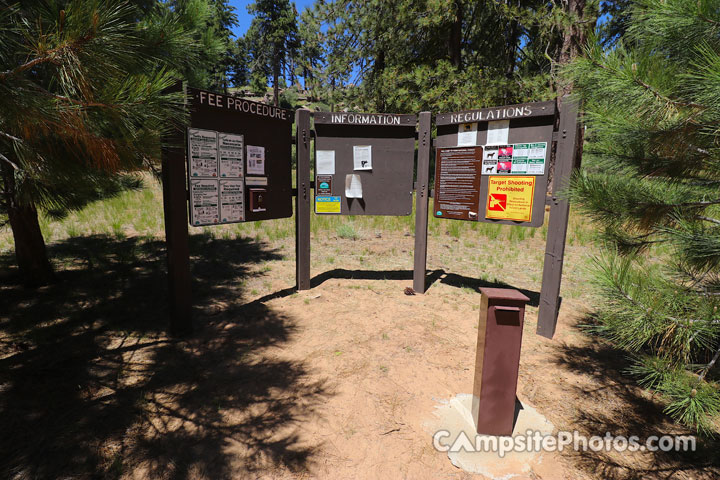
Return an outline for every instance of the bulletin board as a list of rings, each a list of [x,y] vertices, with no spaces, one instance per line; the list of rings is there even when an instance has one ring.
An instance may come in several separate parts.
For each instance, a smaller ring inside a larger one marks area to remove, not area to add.
[[[349,113],[345,112],[320,112],[314,114],[316,136],[315,147],[315,191],[314,210],[317,215],[378,215],[403,216],[412,214],[415,149],[417,115]]]
[[[555,102],[536,102],[437,115],[435,182],[433,213],[437,218],[486,222],[533,227],[543,225],[556,109]]]
[[[201,226],[292,217],[292,127],[294,116],[292,111],[231,96],[188,87],[190,118],[190,125],[186,131],[186,154],[190,226]]]

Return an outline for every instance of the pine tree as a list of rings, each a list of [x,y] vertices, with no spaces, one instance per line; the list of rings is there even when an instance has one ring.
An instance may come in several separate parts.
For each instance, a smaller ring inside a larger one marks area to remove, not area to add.
[[[582,95],[588,123],[586,158],[592,162],[573,180],[572,200],[604,227],[605,249],[595,259],[595,280],[599,289],[598,322],[594,328],[632,356],[628,371],[638,377],[641,384],[664,395],[668,402],[666,411],[677,420],[707,433],[713,429],[712,421],[720,412],[717,363],[720,353],[720,129],[720,0],[635,0],[629,10],[626,33],[613,49],[605,50],[597,39],[591,39],[583,58],[573,63],[567,73]]]
[[[592,31],[597,14],[593,4],[585,9],[586,0],[570,0],[561,3],[538,0],[499,0],[488,2],[460,0],[373,0],[360,2],[344,0],[319,3],[315,10],[320,23],[328,25],[322,42],[325,55],[322,76],[326,84],[336,85],[346,95],[348,104],[360,108],[384,111],[456,110],[471,105],[496,105],[554,98],[559,90],[553,67],[570,59],[586,31]]]
[[[146,15],[132,4],[97,0],[78,0],[47,2],[37,0],[11,5],[4,3],[0,9],[0,136],[1,191],[0,214],[7,217],[13,232],[17,262],[24,281],[28,286],[49,283],[54,277],[38,221],[38,211],[60,216],[89,202],[139,185],[138,171],[155,168],[160,152],[162,134],[183,120],[182,99],[162,92],[175,81],[177,72],[192,70],[198,46],[192,39],[191,18],[181,18],[166,8],[154,8]]]
[[[252,82],[254,89],[258,89],[261,78],[271,76],[274,92],[274,104],[279,105],[279,91],[282,72],[290,64],[297,35],[297,14],[294,4],[287,0],[258,0],[248,6],[248,11],[255,16],[246,35],[249,51],[253,59],[251,70]]]
[[[302,78],[305,89],[310,92],[309,99],[315,99],[317,95],[317,87],[315,79],[319,73],[322,59],[322,35],[319,18],[316,12],[317,7],[313,8],[305,8],[299,18],[298,31],[298,61],[299,74]]]

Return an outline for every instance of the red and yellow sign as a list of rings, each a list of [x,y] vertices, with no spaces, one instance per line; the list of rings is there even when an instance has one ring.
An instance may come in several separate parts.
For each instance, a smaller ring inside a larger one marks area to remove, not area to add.
[[[490,219],[520,221],[530,222],[532,217],[532,210],[536,176],[513,176],[489,176],[487,205],[486,212],[486,218]]]

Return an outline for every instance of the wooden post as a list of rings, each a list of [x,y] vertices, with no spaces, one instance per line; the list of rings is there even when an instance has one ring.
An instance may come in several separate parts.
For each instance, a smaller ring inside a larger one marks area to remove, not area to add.
[[[182,336],[192,332],[191,297],[191,286],[187,202],[185,144],[185,132],[178,129],[165,139],[162,151],[162,175],[165,230],[166,239],[170,312],[170,331],[173,335]]]
[[[419,116],[418,149],[417,178],[416,199],[415,237],[414,260],[413,289],[418,293],[425,293],[426,289],[427,232],[428,228],[429,175],[431,148],[431,112],[421,112]]]
[[[565,196],[561,196],[557,194],[567,187],[574,167],[577,137],[578,107],[576,102],[564,97],[560,114],[559,137],[557,147],[550,215],[547,236],[537,328],[536,333],[547,338],[552,338],[556,329],[565,245],[569,214],[569,202]]]
[[[297,191],[295,217],[296,215],[296,290],[310,290],[310,199],[311,195],[310,178],[310,111],[304,109],[296,110],[295,121],[296,125]]]

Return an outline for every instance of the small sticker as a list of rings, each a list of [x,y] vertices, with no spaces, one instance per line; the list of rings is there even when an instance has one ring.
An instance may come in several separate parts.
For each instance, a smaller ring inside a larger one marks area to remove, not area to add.
[[[332,182],[333,178],[332,175],[317,175],[316,180],[316,195],[320,196],[325,195],[332,195]]]
[[[317,214],[341,214],[341,196],[319,196],[315,198],[315,210]]]

